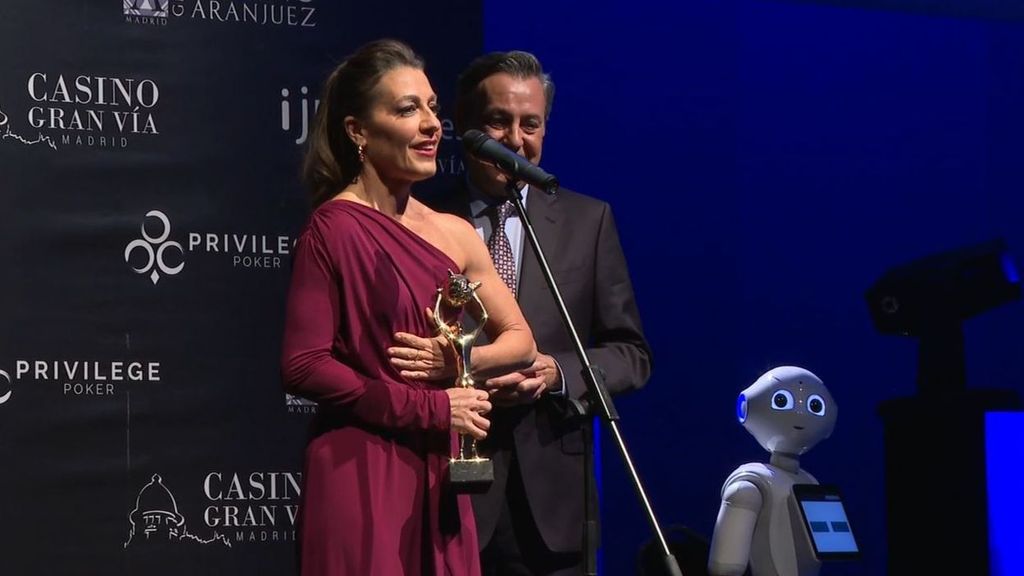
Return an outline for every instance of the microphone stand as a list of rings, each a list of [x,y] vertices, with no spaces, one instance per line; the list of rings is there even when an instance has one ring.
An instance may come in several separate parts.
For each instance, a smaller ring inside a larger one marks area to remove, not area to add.
[[[606,423],[625,464],[632,482],[661,548],[667,573],[671,576],[683,576],[678,564],[669,548],[618,426],[620,418],[605,385],[602,370],[591,363],[555,281],[517,188],[515,174],[507,174],[506,192],[509,200],[514,204],[546,282],[554,298],[564,324],[572,339],[576,354],[581,363],[583,379],[587,387],[589,400],[586,404],[596,405],[600,416]],[[593,433],[588,406],[571,398],[569,403],[580,419],[585,442],[584,451],[584,495],[587,500],[584,504],[585,518],[583,530],[584,565],[586,576],[596,576],[596,554],[599,534],[592,504],[595,489],[592,451]],[[555,185],[545,191],[550,193],[558,187]]]

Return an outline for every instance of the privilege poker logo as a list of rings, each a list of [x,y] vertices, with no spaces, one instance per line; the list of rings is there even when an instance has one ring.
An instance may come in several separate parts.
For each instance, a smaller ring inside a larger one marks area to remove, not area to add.
[[[208,503],[203,515],[204,523],[217,534],[237,543],[245,542],[249,543],[294,542],[296,538],[296,521],[301,493],[302,475],[297,472],[261,472],[246,473],[210,472],[203,480],[203,491]]]
[[[165,542],[174,542],[186,544],[200,544],[204,545],[218,543],[230,548],[231,544],[222,534],[215,533],[212,538],[204,539],[190,532],[184,516],[180,513],[175,497],[164,484],[160,475],[154,474],[148,484],[142,487],[136,498],[135,507],[128,515],[129,526],[127,539],[122,548],[141,547],[150,544]]]
[[[280,269],[283,258],[289,256],[295,241],[287,236],[190,231],[186,235],[186,245],[172,238],[172,221],[164,211],[152,210],[146,213],[141,224],[141,237],[133,239],[126,244],[123,256],[126,263],[134,273],[146,276],[155,286],[163,278],[180,274],[185,266],[185,254],[202,253],[221,256],[230,259],[232,267],[250,269]]]
[[[168,239],[171,232],[171,227],[169,219],[163,212],[156,210],[148,211],[141,227],[142,238],[129,242],[124,253],[125,262],[131,264],[132,254],[137,251],[143,255],[143,260],[141,266],[132,268],[136,273],[147,275],[155,286],[159,282],[161,272],[165,275],[177,275],[184,267],[184,251],[180,243]],[[146,222],[151,219],[157,220],[161,226],[161,231],[159,235],[153,236],[147,233]],[[178,262],[174,265],[167,264],[169,258],[176,258],[170,262]]]
[[[180,20],[186,19],[222,23],[239,23],[260,26],[272,26],[302,28],[312,28],[317,26],[317,11],[313,0],[123,0],[123,12],[126,23],[159,26],[167,26],[169,19]]]
[[[51,138],[40,133],[33,139],[29,139],[18,134],[14,130],[9,116],[0,109],[0,140],[9,140],[26,145],[44,144],[55,150],[57,149],[56,143]]]
[[[160,99],[159,85],[151,78],[115,77],[84,74],[68,75],[34,71],[26,80],[27,95],[35,104],[28,109],[27,122],[32,128],[40,131],[40,137],[50,133],[63,144],[96,148],[126,148],[132,142],[159,134],[156,112]]]
[[[161,383],[161,363],[154,361],[128,360],[87,361],[83,360],[59,360],[17,359],[13,372],[0,371],[0,405],[9,400],[15,384],[29,381],[39,384],[59,384],[65,396],[109,396],[114,394],[120,386],[127,384]]]
[[[5,404],[11,397],[13,392],[11,376],[5,371],[0,369],[0,405]]]

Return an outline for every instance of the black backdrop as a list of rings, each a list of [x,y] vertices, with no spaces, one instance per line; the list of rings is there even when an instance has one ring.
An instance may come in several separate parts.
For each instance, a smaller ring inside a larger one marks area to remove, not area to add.
[[[323,78],[336,63],[363,42],[386,35],[406,40],[425,57],[434,87],[449,112],[456,74],[483,47],[479,2],[451,2],[440,8],[401,0],[382,4],[307,0],[146,0],[69,1],[5,0],[0,10],[0,230],[0,499],[0,574],[287,574],[293,570],[296,509],[305,432],[313,407],[285,396],[279,383],[279,343],[292,243],[308,210],[297,175],[306,128]],[[446,120],[437,186],[462,169],[450,121]],[[158,535],[177,534],[174,539],[143,537],[147,527]]]

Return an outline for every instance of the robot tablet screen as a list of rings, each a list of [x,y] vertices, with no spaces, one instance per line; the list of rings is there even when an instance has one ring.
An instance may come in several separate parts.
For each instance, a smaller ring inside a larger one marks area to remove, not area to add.
[[[846,514],[838,488],[834,486],[807,484],[797,484],[792,487],[816,555],[821,561],[859,558],[860,553]]]

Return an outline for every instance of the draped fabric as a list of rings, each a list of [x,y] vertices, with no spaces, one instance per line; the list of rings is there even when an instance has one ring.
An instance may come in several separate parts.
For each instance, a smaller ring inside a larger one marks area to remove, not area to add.
[[[477,538],[468,496],[455,496],[445,484],[446,467],[457,436],[450,431],[449,401],[440,384],[405,380],[389,363],[386,352],[397,330],[427,336],[435,332],[423,309],[433,306],[437,288],[456,266],[448,256],[391,218],[371,208],[338,199],[316,209],[296,245],[292,283],[288,298],[283,357],[283,377],[292,392],[316,401],[320,408],[306,452],[303,498],[299,521],[302,575],[470,575],[479,573]]]

